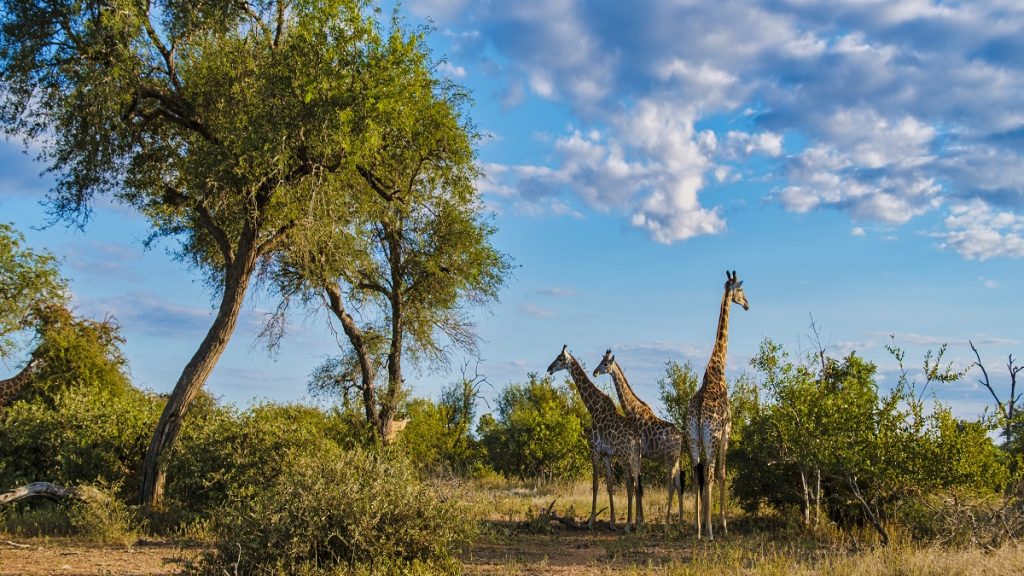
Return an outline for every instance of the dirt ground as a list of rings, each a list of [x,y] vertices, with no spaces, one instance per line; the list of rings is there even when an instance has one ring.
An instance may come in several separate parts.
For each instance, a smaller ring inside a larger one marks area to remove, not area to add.
[[[992,552],[983,550],[949,551],[937,549],[868,551],[853,554],[811,543],[790,543],[781,548],[768,535],[749,532],[718,539],[713,543],[695,541],[691,534],[654,527],[639,535],[616,533],[601,528],[592,532],[558,528],[546,533],[519,529],[510,523],[489,523],[472,548],[463,555],[462,573],[471,576],[604,576],[666,574],[684,576],[713,573],[727,575],[793,574],[799,576],[838,574],[845,576],[945,575],[983,576],[1024,574],[1024,548],[1014,544]],[[0,534],[0,575],[159,576],[180,574],[189,558],[195,557],[203,550],[169,541],[142,541],[130,546],[91,545],[67,538],[44,538],[10,539]]]
[[[567,530],[544,534],[514,533],[503,534],[499,532],[483,535],[463,557],[463,573],[469,575],[528,574],[532,575],[609,574],[627,567],[646,564],[669,558],[680,560],[686,555],[683,550],[652,550],[630,537],[604,530],[589,532]],[[115,546],[84,543],[67,538],[33,538],[8,540],[0,536],[0,576],[16,576],[69,575],[82,576],[133,575],[160,576],[180,573],[187,558],[196,556],[201,550],[195,548],[184,548],[170,541],[144,541],[132,546]]]
[[[186,557],[196,554],[197,550],[184,548],[174,543],[163,541],[141,541],[132,546],[116,546],[87,544],[67,538],[45,538],[11,539],[0,537],[0,576],[28,576],[73,575],[77,576],[110,575],[126,576],[131,575],[161,576],[180,573]]]

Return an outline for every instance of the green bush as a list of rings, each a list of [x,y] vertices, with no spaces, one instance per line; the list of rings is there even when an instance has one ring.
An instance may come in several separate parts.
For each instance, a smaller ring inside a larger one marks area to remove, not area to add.
[[[443,389],[440,401],[435,403],[427,399],[414,399],[408,402],[405,411],[409,421],[399,438],[399,444],[418,468],[434,476],[453,474],[463,477],[477,477],[492,472],[486,463],[486,451],[482,443],[473,436],[471,426],[474,419],[478,388],[475,380],[464,379]]]
[[[17,402],[7,408],[0,422],[0,487],[9,488],[37,481],[48,481],[63,485],[102,484],[121,486],[117,496],[126,501],[133,501],[137,496],[142,459],[148,445],[162,406],[162,400],[132,389],[116,394],[100,388],[80,386],[67,389],[54,397]]]
[[[539,379],[533,374],[525,385],[513,383],[503,389],[497,400],[497,417],[487,414],[481,417],[478,427],[479,437],[486,448],[491,466],[506,476],[523,479],[564,480],[579,479],[591,470],[589,447],[584,431],[589,422],[589,416],[577,394],[566,384],[555,386],[549,378]]]
[[[234,493],[216,517],[216,544],[191,571],[200,574],[331,574],[351,572],[373,574],[458,573],[457,555],[473,535],[474,525],[454,493],[443,494],[420,481],[413,466],[396,451],[372,451],[325,448],[318,451],[297,451],[281,455],[283,466],[264,491]]]
[[[264,489],[279,475],[287,464],[286,456],[304,451],[313,454],[338,446],[334,440],[345,434],[343,423],[334,415],[309,406],[266,403],[253,406],[244,411],[228,406],[218,405],[211,396],[201,396],[194,404],[185,421],[180,442],[169,458],[166,497],[179,522],[208,516],[227,499],[229,493],[256,492]]]
[[[136,510],[113,495],[118,491],[107,485],[96,486],[86,484],[75,487],[89,497],[84,500],[56,501],[40,498],[29,499],[0,508],[0,532],[24,537],[41,536],[64,536],[73,535],[83,537],[93,542],[110,544],[129,545],[137,539],[141,531]]]

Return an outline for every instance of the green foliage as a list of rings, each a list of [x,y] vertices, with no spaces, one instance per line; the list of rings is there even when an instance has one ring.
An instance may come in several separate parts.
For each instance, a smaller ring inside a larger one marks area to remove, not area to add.
[[[0,454],[0,486],[13,487],[36,481],[48,481],[63,485],[99,484],[120,486],[120,498],[127,500],[136,499],[142,458],[163,403],[159,399],[133,389],[115,395],[102,388],[82,385],[66,389],[52,399],[38,398],[32,401],[16,402],[6,410],[0,421],[0,446],[5,447]]]
[[[918,385],[903,369],[898,383],[883,395],[875,382],[875,366],[852,354],[839,360],[822,355],[814,358],[821,367],[817,370],[791,362],[782,347],[766,339],[752,364],[760,373],[765,401],[753,410],[747,435],[731,459],[736,465],[735,492],[746,508],[753,510],[764,502],[779,507],[800,503],[806,510],[813,498],[820,496],[837,509],[852,506],[881,524],[898,510],[899,505],[941,490],[966,489],[988,495],[1009,481],[1006,460],[990,439],[991,426],[982,421],[971,422],[958,420],[937,400],[929,409],[922,398],[931,385],[954,381],[961,375],[942,365],[943,350],[926,355],[923,368],[924,382]],[[819,473],[825,494],[815,494]],[[891,349],[902,368],[903,351]]]
[[[0,223],[0,359],[8,359],[17,349],[16,336],[23,331],[37,328],[41,321],[41,317],[51,306],[62,307],[68,299],[66,283],[60,276],[55,258],[49,252],[38,253],[24,246],[24,236],[8,224]]]
[[[478,426],[478,433],[487,451],[491,467],[507,476],[523,479],[574,479],[582,477],[591,468],[589,449],[584,431],[589,422],[589,416],[578,397],[567,384],[553,385],[550,378],[539,379],[533,373],[526,384],[513,383],[504,388],[497,399],[497,416],[483,415]]]
[[[441,402],[434,403],[426,399],[414,399],[407,404],[406,415],[409,421],[399,438],[399,446],[403,448],[417,468],[434,476],[447,471],[463,477],[476,475],[485,471],[485,451],[481,443],[471,435],[472,413],[469,419],[460,416],[459,405],[453,404],[455,398],[442,396]]]
[[[665,375],[658,380],[658,388],[661,401],[665,408],[671,421],[681,430],[687,430],[687,423],[688,404],[700,385],[698,372],[690,361],[682,365],[674,361],[668,361],[665,365]]]
[[[421,482],[413,466],[396,452],[345,451],[335,448],[317,452],[281,454],[284,466],[263,491],[234,494],[217,515],[216,539],[213,549],[193,571],[204,574],[334,574],[341,573],[396,574],[416,573],[431,574],[460,572],[457,555],[473,535],[474,526],[450,486],[446,494]]]
[[[226,500],[229,494],[255,493],[263,490],[288,465],[286,458],[303,451],[318,454],[336,447],[346,434],[343,422],[336,414],[329,414],[312,407],[267,403],[255,405],[244,411],[216,404],[208,395],[199,400],[188,416],[189,421],[178,447],[170,456],[168,467],[170,477],[166,495],[180,521],[190,521],[196,517],[205,517]]]
[[[116,491],[107,486],[96,487],[88,486],[92,495],[89,499],[75,501],[68,506],[68,517],[72,533],[96,542],[126,546],[135,542],[141,533],[141,527],[138,522],[137,510],[111,494]]]
[[[41,315],[36,337],[37,345],[32,355],[40,364],[33,374],[31,382],[20,397],[25,399],[40,397],[50,402],[63,391],[78,387],[85,387],[115,395],[131,394],[131,385],[127,376],[127,361],[120,348],[124,341],[117,324],[111,319],[100,321],[76,317],[64,307],[50,307]]]

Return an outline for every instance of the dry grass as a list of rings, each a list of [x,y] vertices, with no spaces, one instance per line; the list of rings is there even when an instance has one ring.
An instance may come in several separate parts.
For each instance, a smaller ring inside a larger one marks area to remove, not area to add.
[[[602,528],[594,531],[575,531],[554,524],[541,526],[528,522],[555,500],[558,513],[585,520],[590,510],[590,482],[563,485],[525,485],[492,479],[474,483],[468,491],[471,504],[485,527],[483,534],[464,559],[464,574],[493,575],[611,575],[616,574],[717,575],[782,575],[899,576],[1024,574],[1024,548],[1014,542],[993,551],[929,547],[912,543],[897,532],[896,543],[886,548],[873,546],[870,533],[857,534],[857,552],[850,537],[829,527],[810,534],[771,519],[745,517],[735,510],[730,510],[730,535],[709,542],[694,539],[692,495],[685,495],[685,525],[667,528],[661,523],[666,504],[664,490],[651,490],[645,499],[648,526],[639,533],[626,534],[607,531],[607,510],[601,515]],[[625,520],[625,498],[616,495],[618,517]],[[602,485],[598,508],[607,507],[607,497]]]

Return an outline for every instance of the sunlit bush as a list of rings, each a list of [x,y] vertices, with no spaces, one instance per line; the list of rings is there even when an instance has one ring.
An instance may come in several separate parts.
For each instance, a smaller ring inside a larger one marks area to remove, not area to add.
[[[396,451],[371,451],[322,448],[317,451],[295,451],[282,455],[282,469],[263,491],[234,493],[217,515],[214,548],[191,570],[200,574],[326,574],[350,571],[369,574],[458,573],[457,555],[473,534],[474,525],[454,492],[443,494],[419,480],[413,466]]]

